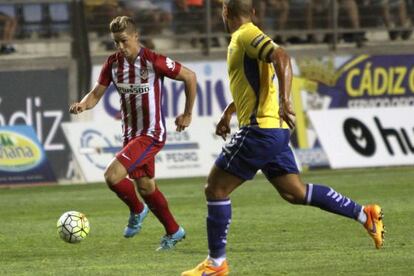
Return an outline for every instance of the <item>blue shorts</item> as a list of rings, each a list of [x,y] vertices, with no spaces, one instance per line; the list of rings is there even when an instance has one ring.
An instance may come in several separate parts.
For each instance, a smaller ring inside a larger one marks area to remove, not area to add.
[[[221,153],[215,162],[216,166],[228,172],[245,180],[249,180],[253,178],[259,169],[265,174],[268,179],[286,174],[298,174],[299,172],[295,161],[294,156],[289,144],[290,133],[288,129],[261,129],[257,127],[248,126],[240,128],[240,130],[232,136],[230,142],[224,145]]]

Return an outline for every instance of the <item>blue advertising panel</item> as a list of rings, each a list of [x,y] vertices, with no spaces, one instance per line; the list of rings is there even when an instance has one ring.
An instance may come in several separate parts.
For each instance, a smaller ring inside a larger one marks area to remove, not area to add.
[[[308,117],[308,111],[315,111],[345,109],[384,108],[414,106],[414,55],[359,55],[355,56],[340,56],[306,57],[294,59],[294,79],[292,85],[292,94],[296,115],[296,128],[291,140],[303,165],[311,167],[323,167],[328,165],[328,160],[320,145],[318,137]]]
[[[16,126],[0,127],[0,185],[32,183],[36,183],[57,182],[43,148],[31,126],[21,125]]]

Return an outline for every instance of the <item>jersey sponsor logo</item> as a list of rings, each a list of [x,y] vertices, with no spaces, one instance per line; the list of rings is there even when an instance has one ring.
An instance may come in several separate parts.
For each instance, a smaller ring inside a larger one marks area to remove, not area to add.
[[[251,43],[251,47],[252,46],[256,48],[265,38],[265,35],[264,34],[260,34],[254,38]]]
[[[30,139],[22,135],[20,135],[14,132],[4,131],[0,131],[0,170],[7,171],[16,172],[20,172],[29,170],[37,166],[42,161],[43,157],[41,148],[35,143]]]
[[[131,94],[140,95],[148,93],[150,90],[150,86],[148,83],[138,84],[133,84],[117,83],[116,86],[120,94]]]
[[[167,57],[166,60],[166,64],[167,68],[171,70],[172,72],[175,68],[175,61],[174,61]]]

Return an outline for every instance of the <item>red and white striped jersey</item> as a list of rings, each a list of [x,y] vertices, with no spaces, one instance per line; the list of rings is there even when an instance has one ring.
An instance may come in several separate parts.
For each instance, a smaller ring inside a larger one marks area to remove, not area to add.
[[[146,48],[141,48],[140,52],[134,63],[129,63],[122,53],[118,52],[108,57],[102,68],[98,81],[98,83],[104,86],[109,86],[112,81],[119,92],[120,97],[122,125],[124,144],[128,143],[131,139],[137,136],[144,135],[152,137],[160,142],[164,142],[166,138],[166,132],[165,121],[162,109],[162,87],[163,77],[175,78],[180,71],[181,64],[170,59],[170,58],[157,54]]]

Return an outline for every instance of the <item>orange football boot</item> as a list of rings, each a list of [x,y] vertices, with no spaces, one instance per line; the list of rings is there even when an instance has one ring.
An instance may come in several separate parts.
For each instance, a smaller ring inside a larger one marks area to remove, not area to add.
[[[229,273],[229,268],[226,260],[219,266],[217,267],[212,265],[212,260],[207,259],[195,267],[194,269],[186,271],[181,274],[181,276],[227,276]]]
[[[375,204],[373,205],[368,205],[364,207],[364,211],[367,217],[367,220],[364,226],[369,234],[373,239],[375,243],[376,248],[379,249],[383,246],[384,240],[384,236],[385,232],[383,222],[383,214],[382,210],[380,206]]]

